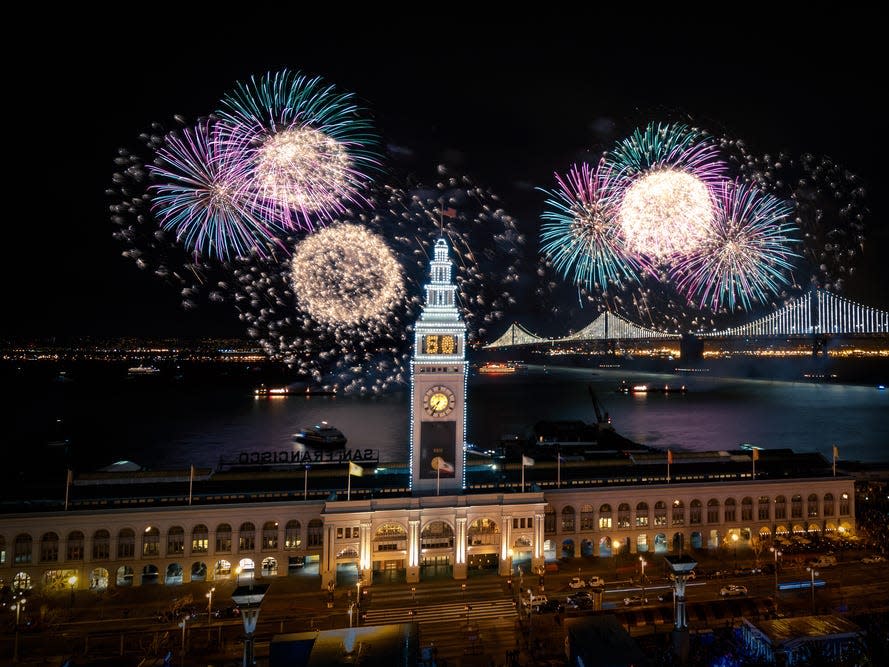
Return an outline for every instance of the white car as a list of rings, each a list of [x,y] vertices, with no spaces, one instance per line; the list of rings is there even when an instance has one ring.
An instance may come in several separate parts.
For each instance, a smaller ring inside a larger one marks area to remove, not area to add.
[[[874,556],[869,556],[862,558],[862,563],[870,564],[875,563],[885,562],[885,557],[878,555],[872,555]]]
[[[743,586],[733,584],[728,586],[723,587],[720,591],[720,595],[724,597],[737,596],[747,596],[747,588]]]
[[[580,589],[585,588],[587,584],[584,580],[579,577],[572,577],[568,584],[569,587],[573,589]]]
[[[624,606],[638,605],[642,605],[647,604],[648,600],[639,595],[624,598]]]
[[[602,577],[594,576],[588,580],[588,585],[593,588],[605,588],[605,581]]]

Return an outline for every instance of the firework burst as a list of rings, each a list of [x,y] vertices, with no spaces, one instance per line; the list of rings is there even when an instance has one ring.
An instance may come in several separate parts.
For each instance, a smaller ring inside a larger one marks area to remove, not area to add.
[[[292,260],[292,283],[298,307],[320,322],[330,325],[357,326],[361,321],[375,319],[383,323],[404,297],[404,283],[401,266],[392,251],[380,237],[361,226],[339,223],[311,235],[296,247]]]
[[[155,164],[149,165],[148,170],[155,182],[150,187],[152,212],[163,229],[174,233],[177,241],[196,255],[214,256],[221,260],[263,249],[269,244],[274,244],[280,232],[266,222],[266,217],[249,203],[246,193],[245,161],[233,152],[219,153],[213,138],[213,130],[210,122],[201,122],[194,128],[168,134],[162,147],[157,150]]]
[[[554,268],[565,278],[591,291],[604,292],[611,285],[638,281],[636,260],[626,252],[621,228],[617,223],[617,204],[611,182],[611,172],[600,164],[595,170],[587,164],[572,167],[565,177],[555,173],[558,189],[546,192],[549,196],[545,203],[551,208],[542,214],[541,239],[541,252],[548,256]]]
[[[319,78],[309,78],[297,72],[282,70],[238,83],[233,91],[224,97],[220,110],[220,141],[225,150],[247,155],[251,173],[252,195],[258,207],[272,213],[280,224],[290,229],[312,229],[346,212],[350,204],[365,204],[362,192],[370,180],[367,172],[376,168],[378,163],[373,147],[377,143],[369,121],[353,102],[351,94],[339,92]]]
[[[709,307],[712,311],[733,310],[737,307],[750,310],[754,302],[766,302],[792,281],[788,275],[793,269],[792,259],[801,257],[791,249],[796,241],[795,235],[796,227],[790,220],[793,210],[792,206],[751,186],[727,181],[715,189],[716,214],[706,240],[670,268],[677,289],[700,308]]]

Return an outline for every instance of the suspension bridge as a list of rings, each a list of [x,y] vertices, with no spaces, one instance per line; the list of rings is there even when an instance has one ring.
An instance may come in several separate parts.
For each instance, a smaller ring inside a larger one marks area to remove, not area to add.
[[[821,338],[828,336],[867,337],[884,337],[889,335],[889,312],[861,304],[841,296],[822,290],[813,290],[784,305],[781,309],[745,324],[713,332],[686,332],[700,338],[719,339],[748,339],[778,337]],[[548,338],[537,336],[518,323],[513,323],[498,339],[487,345],[484,349],[497,349],[533,345],[552,345],[585,342],[681,340],[684,334],[660,331],[642,326],[611,312],[604,312],[583,329],[562,338]]]

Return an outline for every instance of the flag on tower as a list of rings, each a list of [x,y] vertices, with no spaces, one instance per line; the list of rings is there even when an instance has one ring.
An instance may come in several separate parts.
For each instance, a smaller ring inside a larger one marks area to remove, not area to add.
[[[525,466],[534,466],[535,462],[534,459],[525,455],[522,455],[522,465]]]
[[[668,465],[672,464],[673,462],[673,456],[672,451],[668,449],[667,452],[667,461]]]
[[[755,461],[759,460],[759,450],[755,448],[752,451],[752,457],[753,461]]]
[[[360,477],[363,476],[363,468],[355,463],[350,461],[349,464],[349,476],[356,476]]]

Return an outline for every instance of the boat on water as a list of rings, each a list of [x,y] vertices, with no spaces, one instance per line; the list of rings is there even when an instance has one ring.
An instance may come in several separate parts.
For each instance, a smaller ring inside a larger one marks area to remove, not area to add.
[[[133,376],[141,376],[156,375],[160,373],[160,369],[154,366],[140,365],[136,367],[130,367],[128,370],[128,375]]]
[[[631,394],[636,394],[659,393],[665,394],[674,393],[686,393],[687,389],[685,385],[658,384],[656,383],[641,383],[631,384],[623,380],[617,388],[618,393]]]
[[[478,372],[485,374],[508,374],[516,372],[523,369],[524,365],[518,362],[511,362],[488,362],[478,367]]]
[[[294,435],[294,439],[299,442],[312,446],[335,447],[345,446],[347,439],[341,431],[336,428],[329,425],[325,420],[318,424],[306,427],[301,431]]]
[[[335,395],[337,392],[335,386],[314,386],[303,383],[297,383],[278,387],[269,387],[262,385],[254,390],[254,395],[257,397],[300,396],[324,396]]]

